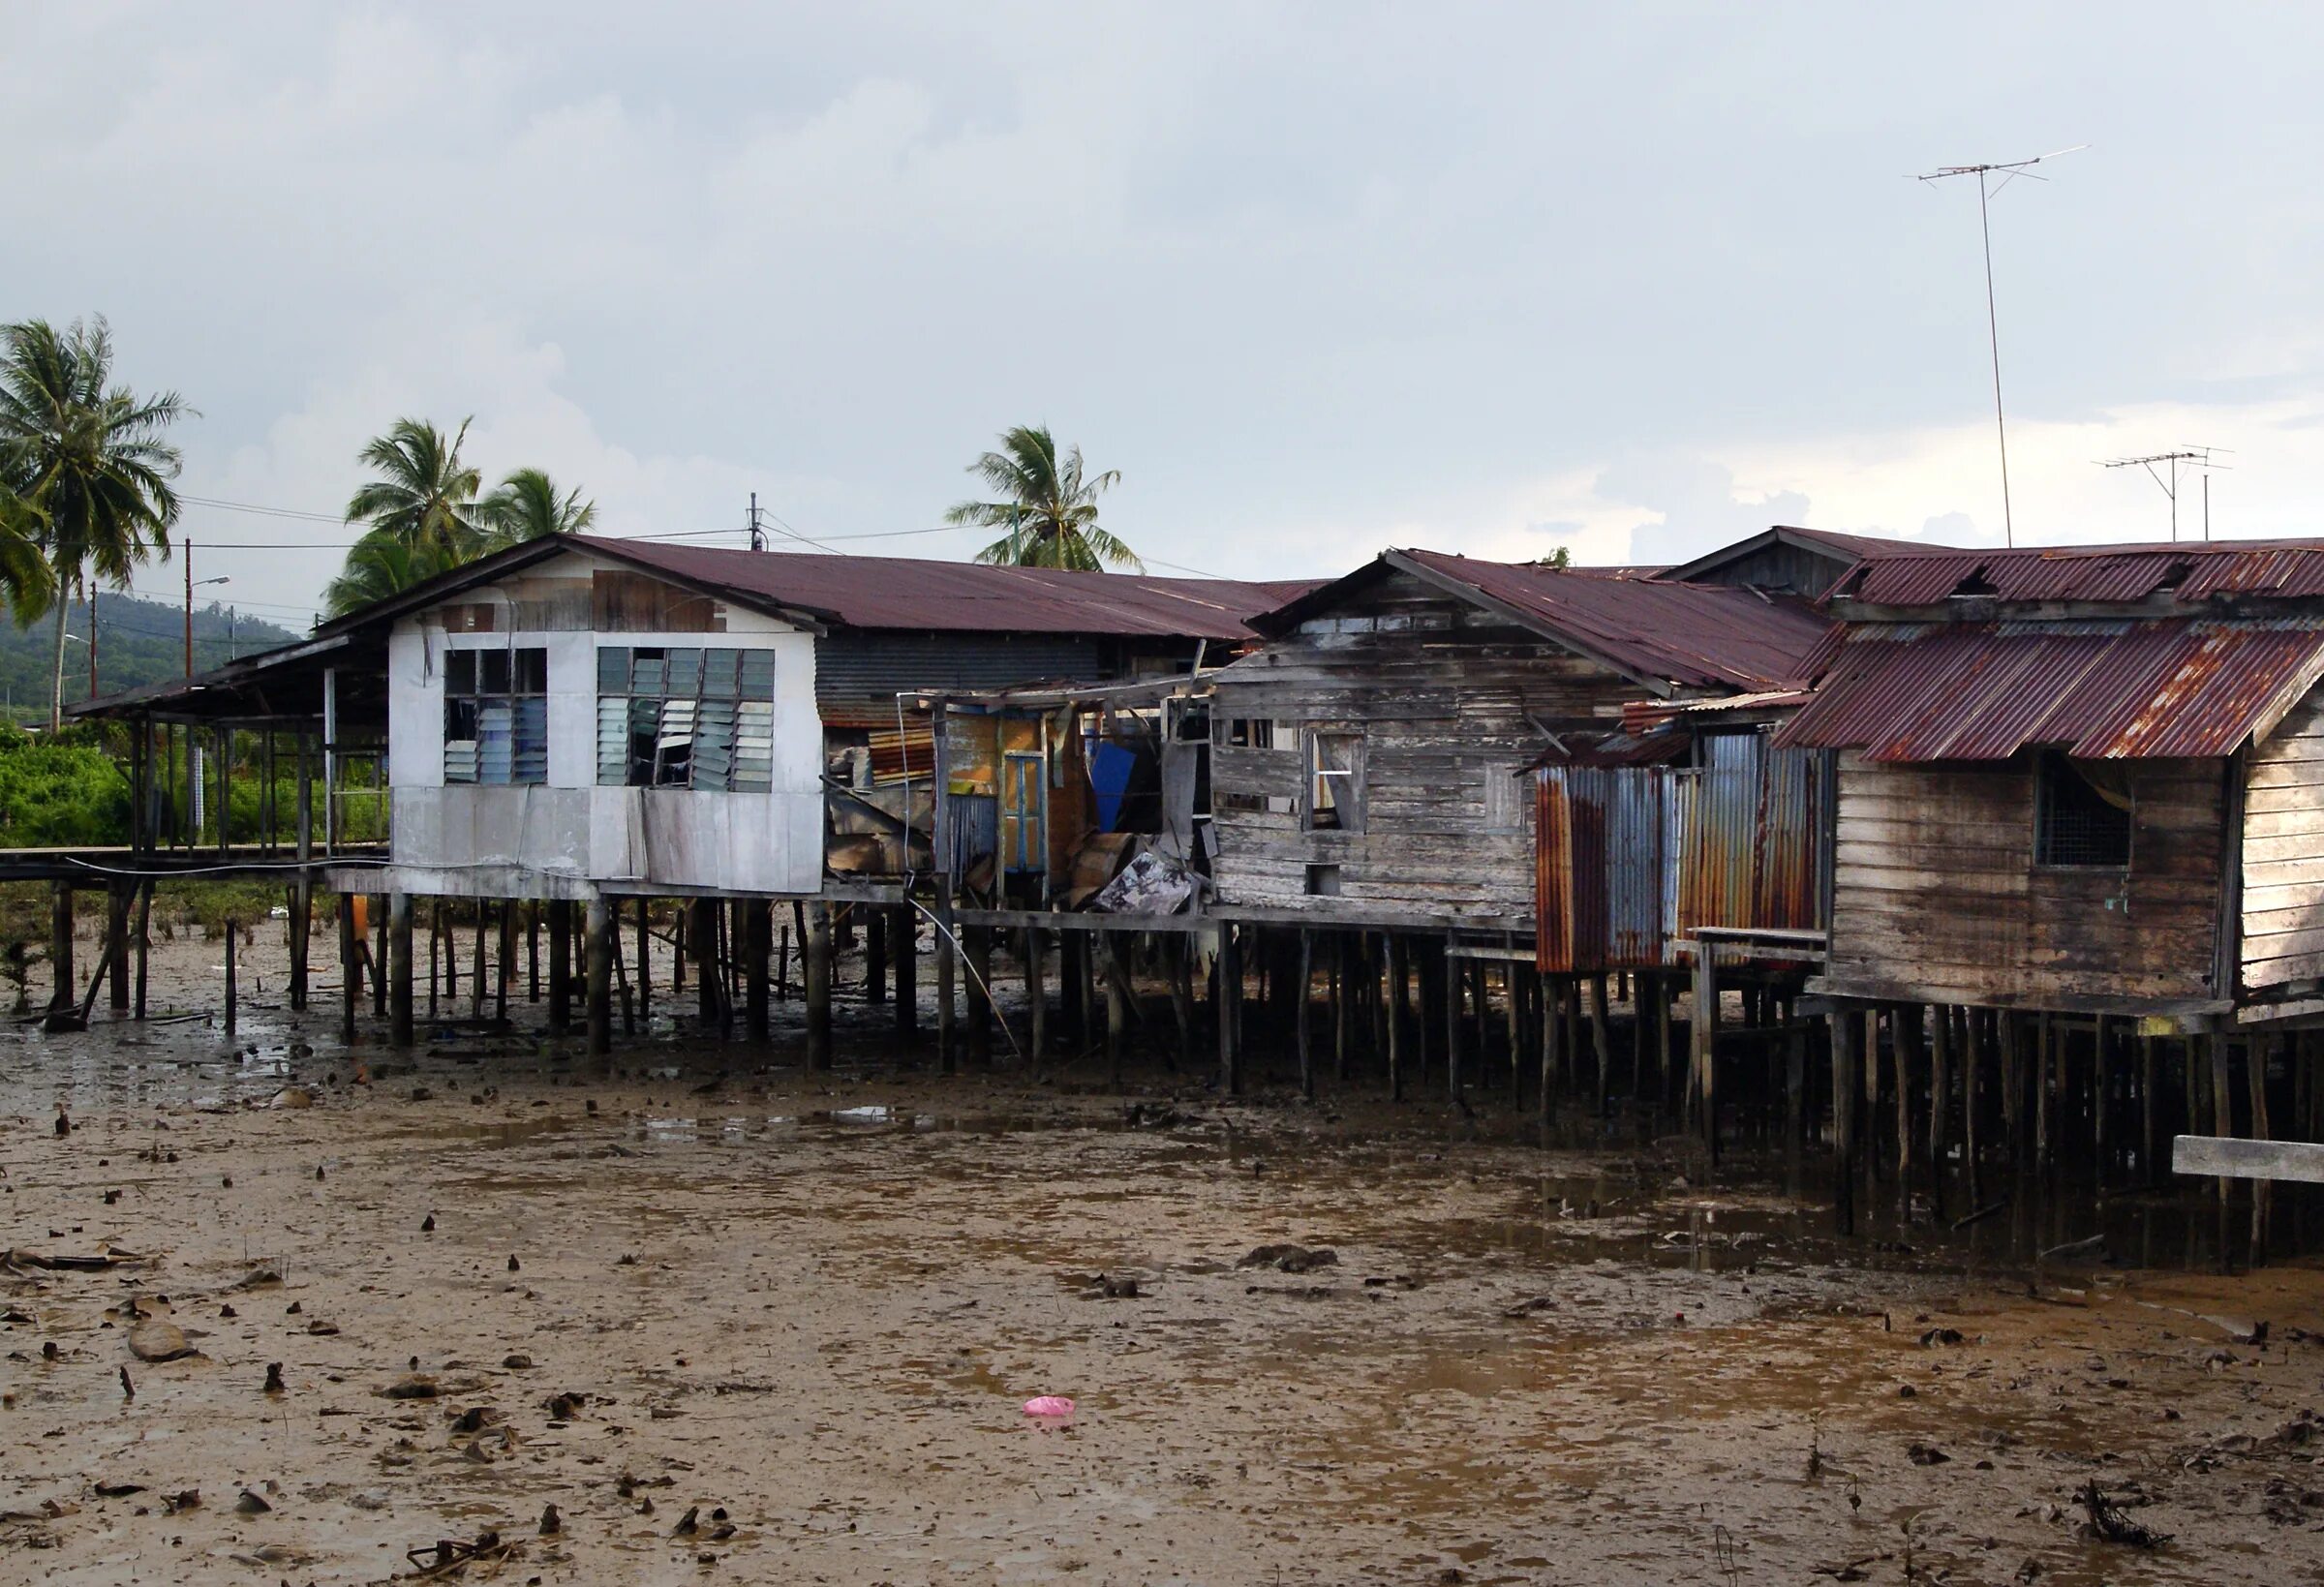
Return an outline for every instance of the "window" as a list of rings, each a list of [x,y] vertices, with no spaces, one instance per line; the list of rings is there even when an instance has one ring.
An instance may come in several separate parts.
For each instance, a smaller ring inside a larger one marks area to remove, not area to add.
[[[766,791],[771,783],[775,654],[772,650],[689,647],[600,647],[597,652],[597,780],[602,785],[656,786],[741,792]]]
[[[1505,765],[1489,764],[1483,771],[1483,829],[1495,833],[1515,833],[1524,830],[1527,798],[1532,792],[1534,778],[1529,773],[1514,772]]]
[[[2045,751],[2036,767],[2036,864],[2052,868],[2126,869],[2131,861],[2132,799],[2126,780],[2103,763],[2077,763],[2062,753]]]
[[[1306,735],[1306,794],[1303,825],[1310,830],[1339,830],[1355,832],[1362,831],[1362,737],[1358,733],[1317,730]]]
[[[1305,895],[1320,897],[1341,897],[1341,866],[1334,864],[1310,864],[1305,867]]]
[[[454,649],[444,656],[445,697],[443,776],[446,783],[504,785],[546,782],[546,653],[544,648]]]
[[[1234,717],[1228,719],[1228,745],[1234,748],[1269,748],[1276,747],[1275,722],[1269,718]]]

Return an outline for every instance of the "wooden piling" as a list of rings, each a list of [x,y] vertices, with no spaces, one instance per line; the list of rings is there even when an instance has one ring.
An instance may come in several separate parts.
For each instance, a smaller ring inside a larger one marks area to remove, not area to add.
[[[687,906],[687,938],[691,969],[695,979],[698,1022],[707,1029],[718,1021],[720,1012],[719,976],[716,957],[718,932],[716,900],[697,898],[688,900]],[[825,905],[825,915],[828,923],[829,906]]]
[[[1120,939],[1114,933],[1100,933],[1101,974],[1103,983],[1106,1022],[1106,1047],[1110,1084],[1118,1091],[1122,1083],[1127,1017],[1127,1001],[1124,990],[1128,983],[1126,955],[1122,951]]]
[[[636,917],[634,932],[634,969],[635,1000],[638,1018],[650,1020],[652,994],[651,943],[651,899],[641,897],[636,900]],[[683,983],[683,961],[674,955],[679,963],[678,982]],[[618,915],[615,923],[617,954],[619,950],[619,924]]]
[[[935,951],[937,977],[937,1039],[939,1071],[947,1076],[957,1072],[957,990],[959,948],[954,928],[953,898],[950,879],[939,874],[935,883]]]
[[[1049,1014],[1044,977],[1044,944],[1039,927],[1027,927],[1023,931],[1020,951],[1024,968],[1028,1022],[1028,1059],[1037,1073],[1043,1068],[1047,1053]]]
[[[1943,1216],[1946,1168],[1950,1144],[1949,1130],[1955,1051],[1954,1011],[1949,1005],[1935,1005],[1931,1010],[1933,1032],[1931,1051],[1929,1106],[1927,1111],[1931,1190],[1939,1216]]]
[[[72,887],[68,881],[58,880],[51,884],[51,926],[50,959],[52,987],[48,1009],[49,1014],[59,1014],[75,1010],[77,1000],[75,970],[75,929]]]
[[[1562,1083],[1564,1018],[1562,987],[1544,978],[1541,988],[1540,1005],[1541,1022],[1539,1091],[1538,1107],[1541,1122],[1545,1126],[1553,1121],[1557,1097]]]
[[[127,1017],[131,1004],[129,979],[129,923],[130,888],[117,881],[108,884],[107,891],[107,914],[106,945],[106,969],[108,992],[108,1007],[116,1017]]]
[[[1602,1117],[1609,1106],[1611,1055],[1607,977],[1602,973],[1590,978],[1591,1019],[1594,1054],[1597,1070],[1598,1112]]]
[[[136,957],[134,997],[134,1018],[140,1021],[145,1020],[147,1011],[148,968],[151,939],[150,921],[154,883],[149,877],[139,885],[138,892],[138,911],[136,932]]]
[[[966,1014],[965,1046],[967,1061],[979,1069],[991,1068],[994,1007],[991,992],[993,927],[980,925],[967,928],[963,934]]]
[[[553,899],[546,904],[549,940],[548,999],[547,1025],[551,1035],[563,1035],[568,1031],[571,1000],[572,942],[571,903],[568,900]]]
[[[526,954],[527,967],[527,997],[529,1002],[537,1003],[541,995],[541,981],[539,944],[541,906],[539,900],[527,900],[525,907]]]
[[[1298,1072],[1302,1096],[1312,1099],[1315,1094],[1311,1020],[1313,932],[1301,927],[1297,932],[1298,973],[1295,995],[1295,1044],[1298,1059]]]
[[[808,1056],[810,1069],[829,1070],[833,1065],[832,1037],[832,925],[830,905],[819,900],[807,902],[808,935],[804,946],[806,982]]]
[[[886,910],[872,909],[867,912],[865,935],[865,994],[868,1002],[873,1004],[884,1003],[888,997],[888,949],[889,918]]]
[[[1716,1105],[1716,1035],[1720,1010],[1715,955],[1711,942],[1697,939],[1694,971],[1694,1007],[1692,1012],[1693,1087],[1698,1126],[1715,1159],[1718,1135]]]
[[[769,964],[772,953],[773,920],[771,901],[753,899],[745,902],[744,963],[747,1036],[753,1042],[766,1042],[771,1032]]]
[[[1239,1094],[1242,1088],[1239,1056],[1239,1033],[1242,976],[1238,927],[1231,921],[1219,924],[1219,946],[1214,968],[1215,988],[1213,999],[1216,1014],[1221,1087],[1229,1095]]]
[[[231,1039],[236,1033],[238,1005],[237,971],[237,952],[239,932],[236,922],[229,916],[224,921],[224,994],[223,1028],[226,1036]]]
[[[338,900],[338,927],[343,998],[342,1002],[341,1034],[343,1043],[352,1045],[355,1035],[355,1013],[360,992],[360,964],[354,904],[357,895],[342,894]]]
[[[901,1037],[916,1036],[918,1029],[916,921],[914,906],[909,903],[891,907],[886,934],[896,1030]]]
[[[2201,1037],[2208,1052],[2214,1116],[2211,1133],[2220,1136],[2233,1136],[2234,1132],[2232,1094],[2230,1080],[2231,1045],[2229,1039],[2214,1032]],[[2222,1175],[2216,1180],[2218,1199],[2223,1204],[2229,1199],[2231,1181]]]
[[[372,992],[374,1018],[384,1019],[387,1013],[388,987],[383,971],[387,952],[388,913],[385,896],[371,896],[370,907],[376,920],[376,944],[371,959]]]
[[[584,917],[585,961],[585,1015],[587,1051],[592,1057],[607,1058],[611,1053],[612,995],[614,962],[618,950],[611,900],[603,894],[594,894],[586,902]]]
[[[1462,964],[1453,956],[1452,939],[1447,937],[1442,963],[1442,1007],[1446,1053],[1447,1088],[1449,1098],[1456,1105],[1460,1102],[1462,1090],[1463,1029],[1461,1012]]]
[[[1860,1169],[1856,1107],[1858,1100],[1858,1071],[1862,1055],[1864,1024],[1852,1008],[1843,1004],[1831,1018],[1835,1216],[1839,1234],[1853,1235],[1855,1222],[1855,1194]]]
[[[1387,1064],[1391,1101],[1401,1101],[1403,1094],[1403,1047],[1408,992],[1408,981],[1401,938],[1392,931],[1384,933],[1384,954],[1388,982],[1384,998]]]
[[[413,901],[410,894],[398,891],[389,897],[389,955],[386,968],[390,978],[390,1043],[402,1049],[414,1044],[413,934],[412,921]]]
[[[495,974],[495,1015],[498,1020],[505,1021],[515,955],[514,900],[501,900],[493,903],[497,920],[497,933]]]

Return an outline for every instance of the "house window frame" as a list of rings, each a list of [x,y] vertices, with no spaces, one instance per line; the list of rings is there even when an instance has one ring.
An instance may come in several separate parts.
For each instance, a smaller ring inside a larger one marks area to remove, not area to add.
[[[600,639],[594,647],[595,784],[657,789],[756,794],[772,792],[776,704],[781,661],[774,647],[688,643],[608,644]],[[608,773],[608,708],[619,702],[621,775]],[[618,655],[621,684],[611,687],[607,676]],[[724,770],[705,780],[705,768],[722,763]],[[643,659],[659,668],[657,674],[640,667]]]
[[[1300,734],[1301,786],[1299,814],[1301,831],[1361,834],[1366,830],[1364,791],[1366,765],[1366,737],[1360,728],[1319,725],[1306,726]],[[1348,748],[1345,766],[1328,767],[1322,762],[1326,744],[1345,744]],[[1341,779],[1338,792],[1333,795],[1329,808],[1332,819],[1321,820],[1326,809],[1319,796],[1329,784],[1328,779]]]
[[[509,644],[505,635],[496,643],[451,646],[444,651],[443,665],[443,774],[445,786],[541,786],[548,782],[548,647]],[[505,777],[487,777],[485,717],[493,709],[506,711],[509,741]],[[503,670],[496,687],[488,676],[496,662]]]
[[[2039,749],[2034,767],[2033,868],[2037,870],[2073,873],[2126,874],[2133,869],[2136,855],[2137,794],[2134,787],[2130,792],[2130,809],[2121,811],[2121,859],[2061,860],[2052,857],[2059,840],[2052,828],[2055,792],[2060,777],[2071,777],[2090,788],[2093,798],[2097,798],[2095,787],[2062,749]]]

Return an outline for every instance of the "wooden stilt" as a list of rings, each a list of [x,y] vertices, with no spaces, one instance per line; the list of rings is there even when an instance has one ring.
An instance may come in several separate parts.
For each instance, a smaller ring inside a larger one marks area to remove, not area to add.
[[[1039,928],[1025,928],[1023,932],[1020,952],[1024,967],[1029,1034],[1029,1059],[1037,1074],[1045,1063],[1048,1045],[1049,1015],[1044,978],[1044,945]]]
[[[1594,1053],[1597,1069],[1598,1112],[1602,1117],[1607,1111],[1609,1100],[1611,1057],[1607,976],[1601,973],[1590,978],[1591,1021]]]
[[[151,939],[150,925],[154,883],[147,878],[138,887],[135,943],[136,955],[134,996],[134,1018],[142,1022],[147,1013],[148,970]],[[308,895],[309,907],[311,911],[312,888],[310,880]]]
[[[618,949],[610,899],[597,893],[587,900],[584,915],[585,967],[585,1014],[587,1053],[593,1057],[607,1058],[611,1053],[612,990],[614,963]]]
[[[549,958],[547,1024],[551,1035],[564,1035],[569,1028],[572,960],[571,901],[556,898],[548,902]]]
[[[115,881],[107,888],[107,915],[106,960],[109,1009],[117,1017],[126,1017],[131,1007],[129,977],[129,916],[132,886]]]
[[[935,883],[935,950],[937,976],[937,1037],[939,1071],[947,1076],[957,1071],[957,1014],[956,1010],[959,947],[953,926],[952,887],[949,879],[939,874]]]
[[[354,905],[358,895],[342,894],[338,900],[338,923],[343,999],[342,1003],[341,1033],[343,1043],[352,1045],[354,1039],[356,1008],[361,990],[357,929]]]
[[[444,994],[447,1001],[456,1003],[458,999],[457,940],[456,924],[447,920],[445,900],[438,899],[433,901],[432,914],[431,966],[433,971],[439,951],[443,961]],[[435,989],[431,982],[431,1016],[436,1013]]]
[[[70,882],[59,880],[51,884],[50,961],[52,989],[47,1011],[52,1015],[75,1011],[77,1001],[75,969],[75,928],[73,891]]]
[[[1562,989],[1554,982],[1544,979],[1541,991],[1540,1090],[1538,1108],[1541,1122],[1545,1126],[1553,1122],[1558,1095],[1562,1083],[1564,1021]]]
[[[746,1033],[752,1042],[764,1043],[769,1037],[771,1029],[769,987],[769,963],[773,948],[773,921],[771,901],[753,899],[744,903],[746,924],[744,961],[746,1012]]]
[[[2215,1034],[2206,1034],[2202,1039],[2208,1051],[2214,1115],[2212,1133],[2221,1136],[2231,1136],[2235,1133],[2230,1077],[2231,1046],[2227,1038]],[[2223,1204],[2229,1199],[2231,1181],[2223,1176],[2217,1179],[2218,1200]]]
[[[1099,933],[1098,937],[1106,1019],[1106,1046],[1110,1083],[1116,1091],[1121,1087],[1127,1019],[1127,1001],[1124,992],[1127,981],[1125,958],[1121,940],[1116,933]]]
[[[1301,927],[1297,932],[1298,973],[1295,989],[1295,1037],[1300,1083],[1302,1096],[1312,1099],[1315,1094],[1315,1084],[1311,1024],[1313,932]]]
[[[495,1015],[498,1020],[505,1021],[515,957],[514,900],[502,900],[495,902],[498,935],[496,950],[495,980]]]
[[[1334,932],[1329,937],[1328,999],[1332,1021],[1332,1067],[1335,1086],[1344,1090],[1349,1078],[1352,1041],[1351,1029],[1355,986],[1346,951],[1348,939],[1344,932]]]
[[[1862,1057],[1864,1024],[1851,1006],[1842,1005],[1831,1017],[1835,1215],[1838,1232],[1845,1236],[1854,1233],[1856,1189],[1861,1167],[1856,1117],[1859,1081],[1857,1073]]]
[[[1444,992],[1443,1003],[1448,1096],[1456,1105],[1462,1101],[1463,1030],[1461,1009],[1462,964],[1452,956],[1452,942],[1448,936],[1442,962]]]
[[[541,971],[539,947],[541,905],[538,900],[527,900],[524,907],[526,941],[527,982],[527,997],[529,1002],[537,1003],[541,995]]]
[[[1197,1030],[1193,987],[1194,940],[1190,933],[1171,933],[1166,940],[1172,1009],[1177,1036],[1178,1063],[1191,1070],[1196,1063]]]
[[[887,972],[888,951],[888,915],[883,909],[867,910],[865,934],[865,992],[867,1002],[873,1004],[885,1003],[889,994]]]
[[[488,905],[485,900],[478,898],[471,902],[474,912],[471,943],[470,994],[472,1019],[481,1020],[487,991],[486,962],[486,945]]]
[[[719,971],[717,961],[717,903],[712,900],[697,898],[688,900],[687,906],[687,938],[691,969],[695,982],[698,1022],[707,1029],[719,1020],[720,1007]],[[825,905],[827,921],[829,908]]]
[[[893,993],[895,1027],[900,1036],[910,1038],[918,1032],[916,917],[913,905],[903,904],[891,908],[887,931],[887,939]]]
[[[963,933],[966,1013],[966,1057],[972,1066],[982,1069],[991,1068],[994,1007],[991,992],[993,927],[980,925],[967,928]]]
[[[2156,1167],[2161,1154],[2156,1089],[2157,1072],[2156,1038],[2143,1033],[2136,1037],[2141,1123],[2138,1150],[2140,1180],[2151,1186],[2161,1183]]]
[[[1932,1033],[1929,1104],[1927,1113],[1930,1186],[1939,1217],[1944,1216],[1946,1173],[1951,1143],[1949,1131],[1955,1052],[1954,1010],[1946,1004],[1931,1008]]]
[[[1401,1101],[1403,1094],[1403,1052],[1408,984],[1401,938],[1392,932],[1384,933],[1384,954],[1388,978],[1387,994],[1384,998],[1386,1009],[1386,1051],[1391,1101]]]
[[[388,912],[384,896],[373,896],[370,905],[376,925],[376,946],[371,958],[372,993],[374,1018],[382,1019],[386,1017],[388,990],[383,968],[387,955]]]
[[[807,902],[808,934],[805,942],[808,1054],[810,1067],[816,1070],[830,1070],[833,1065],[832,1037],[832,998],[833,971],[831,905],[818,900]]]
[[[1215,979],[1214,1007],[1216,1011],[1221,1087],[1229,1095],[1240,1094],[1242,1083],[1238,1053],[1242,976],[1238,927],[1230,921],[1219,924],[1219,946],[1214,970]]]
[[[390,978],[390,1044],[404,1049],[413,1045],[414,1036],[413,935],[413,900],[410,895],[399,891],[389,897],[389,951],[386,968]]]
[[[1698,1125],[1715,1162],[1718,1137],[1716,1103],[1716,1035],[1720,1010],[1715,956],[1710,943],[1697,940],[1695,953],[1694,1006],[1692,1013],[1693,1055],[1693,1084]]]
[[[230,1041],[236,1033],[238,1002],[237,974],[237,954],[239,933],[237,923],[229,916],[224,921],[224,993],[223,1031]]]

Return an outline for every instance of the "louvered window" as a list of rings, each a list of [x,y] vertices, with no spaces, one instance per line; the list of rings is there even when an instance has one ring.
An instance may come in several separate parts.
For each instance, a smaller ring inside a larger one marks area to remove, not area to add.
[[[453,651],[445,655],[444,778],[447,783],[537,784],[546,782],[546,652],[543,647]]]
[[[764,791],[772,785],[774,651],[688,647],[601,647],[598,651],[598,781],[606,785],[688,787],[715,791]]]

